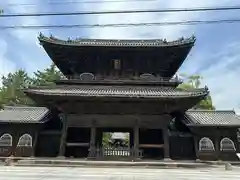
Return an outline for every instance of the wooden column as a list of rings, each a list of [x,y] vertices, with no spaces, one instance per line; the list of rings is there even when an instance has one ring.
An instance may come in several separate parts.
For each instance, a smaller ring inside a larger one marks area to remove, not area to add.
[[[139,153],[138,155],[139,151],[139,128],[137,124],[134,128],[134,158],[139,158]]]
[[[36,149],[38,137],[38,133],[39,129],[37,129],[37,131],[35,133],[33,145],[32,156],[35,156],[36,152]]]
[[[196,155],[196,159],[199,160],[200,159],[199,154],[199,144],[198,146],[199,142],[199,139],[197,135],[195,134],[193,134],[194,138],[194,146]]]
[[[96,128],[94,124],[93,124],[91,128],[90,143],[89,156],[87,157],[91,158],[95,158],[96,156]]]
[[[61,116],[60,118],[62,122],[62,129],[60,142],[59,153],[59,157],[64,157],[65,155],[66,145],[67,129],[68,128],[67,125],[67,118],[66,114],[62,114],[59,116]]]
[[[164,159],[169,159],[170,158],[169,151],[169,136],[168,129],[166,128],[163,129],[164,143]]]
[[[217,133],[214,138],[215,138],[214,141],[215,150],[215,154],[216,160],[220,160],[220,139]]]

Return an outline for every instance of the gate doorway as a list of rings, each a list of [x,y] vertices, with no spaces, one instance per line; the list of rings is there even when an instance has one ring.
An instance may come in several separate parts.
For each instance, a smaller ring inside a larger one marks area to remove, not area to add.
[[[100,146],[97,147],[100,154],[97,156],[102,156],[99,158],[103,158],[106,160],[114,160],[112,159],[121,160],[126,160],[130,158],[132,153],[131,152],[133,144],[133,133],[132,129],[122,128],[102,128],[98,130],[101,132],[102,136],[101,140],[99,139],[100,142],[96,143]]]

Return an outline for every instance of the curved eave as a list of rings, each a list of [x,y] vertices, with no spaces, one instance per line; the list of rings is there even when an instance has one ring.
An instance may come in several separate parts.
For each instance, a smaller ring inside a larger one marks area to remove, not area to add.
[[[180,40],[165,42],[161,39],[155,39],[137,40],[133,39],[127,40],[123,40],[103,39],[89,39],[69,40],[63,40],[52,37],[47,37],[41,34],[40,35],[37,39],[41,42],[39,43],[49,43],[54,45],[75,46],[87,47],[92,46],[97,47],[95,46],[106,47],[155,47],[175,47],[186,46],[190,45],[193,46],[196,40],[195,36]]]
[[[154,101],[165,100],[190,99],[202,99],[207,96],[207,93],[201,93],[192,95],[172,96],[134,96],[128,95],[130,96],[120,95],[108,95],[110,96],[102,95],[85,95],[71,94],[53,93],[55,94],[50,93],[46,93],[33,91],[28,90],[23,92],[32,97],[34,96],[51,97],[57,97],[61,98],[62,97],[77,99],[101,99],[116,100],[118,101],[119,99],[132,100],[149,100]]]
[[[50,108],[55,107],[71,110],[71,108],[76,107],[78,103],[82,104],[84,102],[91,102],[93,109],[94,107],[95,102],[102,103],[114,103],[112,104],[120,103],[120,104],[115,107],[115,105],[111,106],[115,110],[117,114],[119,106],[122,102],[124,107],[124,103],[130,103],[139,104],[140,106],[144,103],[149,104],[153,104],[154,107],[159,107],[159,113],[164,112],[168,113],[179,112],[184,112],[191,108],[201,101],[207,95],[205,94],[201,94],[193,96],[185,96],[159,97],[158,96],[154,97],[119,97],[93,96],[62,96],[56,95],[58,94],[52,95],[48,94],[48,95],[42,93],[38,94],[31,92],[27,91],[29,92],[24,92],[39,105],[43,105]],[[120,108],[119,111],[121,111]]]
[[[58,86],[57,88],[55,87],[50,88],[48,87],[31,88],[24,91],[27,95],[35,101],[45,101],[68,100],[81,100],[90,101],[94,100],[113,101],[160,101],[165,100],[169,101],[174,101],[178,103],[181,102],[191,101],[192,107],[207,96],[209,92],[206,88],[193,91],[183,91],[179,92],[178,90],[170,89],[163,89],[156,87],[136,87],[132,86],[128,87],[128,86],[121,87],[107,86],[78,86],[74,87],[64,86]]]

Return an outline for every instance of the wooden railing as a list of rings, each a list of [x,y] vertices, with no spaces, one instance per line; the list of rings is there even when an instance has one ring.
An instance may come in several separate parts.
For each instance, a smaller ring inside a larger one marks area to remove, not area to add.
[[[90,152],[89,156],[97,158],[97,159],[108,158],[127,158],[127,159],[142,158],[143,154],[143,151],[141,150],[137,150],[133,148],[117,147],[100,147],[93,150],[96,152]]]

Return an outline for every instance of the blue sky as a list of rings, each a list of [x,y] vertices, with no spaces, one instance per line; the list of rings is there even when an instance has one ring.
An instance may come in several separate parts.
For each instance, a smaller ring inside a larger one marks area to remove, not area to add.
[[[105,28],[83,29],[59,29],[37,30],[0,30],[0,75],[4,75],[17,69],[22,68],[26,70],[30,73],[39,69],[43,69],[51,64],[51,60],[44,51],[38,44],[36,37],[40,31],[47,35],[52,34],[57,37],[65,39],[69,37],[74,38],[78,37],[91,38],[115,38],[119,39],[142,38],[166,38],[169,40],[173,40],[183,36],[188,37],[195,33],[197,40],[196,44],[178,73],[199,74],[203,76],[203,85],[208,85],[215,105],[219,109],[234,109],[240,113],[240,86],[238,82],[240,75],[240,24],[224,24],[212,25],[184,26],[141,27],[129,28]],[[131,2],[73,3],[58,5],[49,5],[47,0],[8,0],[4,2],[0,2],[0,6],[4,9],[5,13],[23,13],[46,12],[66,12],[88,10],[94,10],[98,11],[105,10],[130,10],[134,9],[175,8],[208,7],[240,5],[239,0],[200,0],[196,1],[190,0],[154,0],[135,2]],[[236,18],[240,18],[240,11],[230,11],[226,12],[192,12],[170,13],[127,14],[75,16],[43,17],[32,17],[0,18],[1,25],[42,25],[53,24],[57,25],[62,24],[84,24],[127,23],[152,22],[174,21],[195,20],[207,20]],[[37,4],[37,6],[15,6],[7,4]],[[67,0],[55,0],[52,2],[66,2]],[[78,0],[68,0],[70,2],[75,2]],[[85,2],[93,0],[82,0]]]

